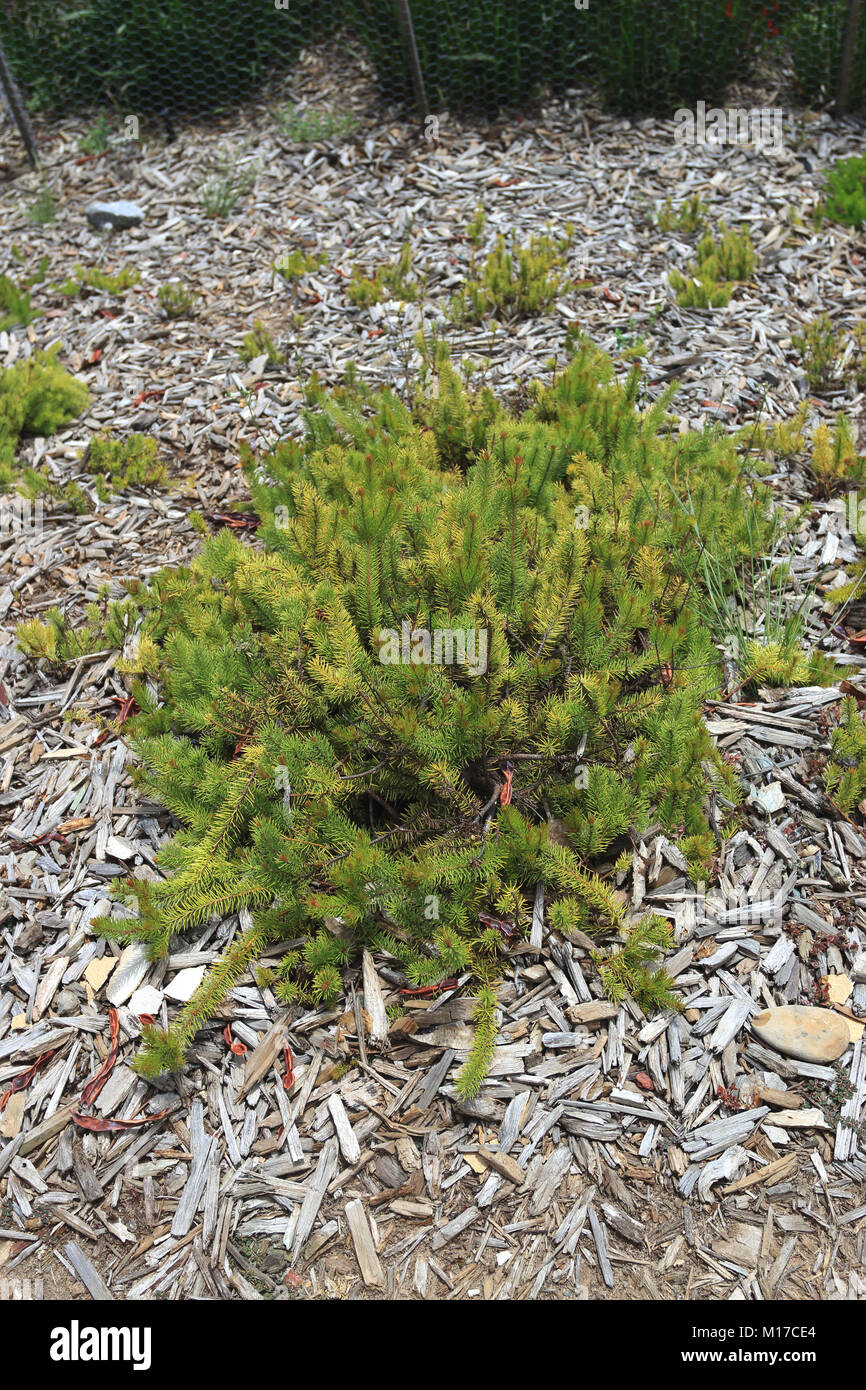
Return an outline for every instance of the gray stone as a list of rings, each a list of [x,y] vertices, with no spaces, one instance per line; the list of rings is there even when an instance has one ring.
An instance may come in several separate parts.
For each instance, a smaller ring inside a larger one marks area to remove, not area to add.
[[[87,207],[86,216],[91,226],[98,230],[108,229],[121,230],[140,225],[144,219],[145,213],[137,204],[126,200],[119,200],[114,202],[94,202]]]
[[[80,999],[78,994],[72,989],[64,989],[59,992],[54,1001],[53,1012],[62,1016],[75,1014],[79,1011],[80,1005]]]

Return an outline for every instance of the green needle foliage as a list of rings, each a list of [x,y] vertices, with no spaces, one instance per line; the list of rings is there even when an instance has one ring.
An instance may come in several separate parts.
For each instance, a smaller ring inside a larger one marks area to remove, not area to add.
[[[86,464],[89,471],[97,476],[97,495],[105,501],[110,494],[130,486],[157,487],[164,485],[168,478],[166,466],[157,459],[157,442],[153,437],[134,432],[124,440],[115,440],[106,435],[94,436],[86,453]]]
[[[866,226],[866,154],[839,160],[827,174],[825,189],[827,195],[824,210],[831,219],[844,225],[859,228]]]
[[[202,297],[199,293],[192,290],[181,281],[162,284],[157,291],[157,299],[161,309],[168,319],[175,320],[191,314],[197,302]]]
[[[68,297],[75,297],[89,290],[114,295],[120,295],[140,281],[139,272],[130,266],[123,267],[116,273],[105,272],[96,267],[85,268],[76,264],[71,277],[55,287],[56,292]]]
[[[453,299],[452,310],[455,323],[480,322],[490,313],[507,320],[533,316],[543,312],[555,300],[561,289],[563,279],[555,272],[564,265],[563,253],[568,247],[570,236],[556,243],[549,236],[533,236],[529,244],[512,253],[507,250],[504,238],[501,234],[485,262],[479,280],[467,280]],[[479,236],[483,223],[478,223],[477,215],[467,234],[472,238],[474,229]]]
[[[91,401],[87,387],[64,370],[56,361],[59,346],[44,352],[38,352],[0,372],[0,491],[9,487],[15,479],[14,458],[19,439],[24,435],[50,435],[63,425],[76,418]]]
[[[4,273],[0,278],[0,332],[18,326],[26,327],[41,315],[42,311],[32,307],[28,290],[33,281],[27,281],[20,285]]]
[[[420,343],[425,361],[411,410],[387,390],[370,395],[354,383],[332,395],[312,384],[303,443],[288,439],[246,466],[261,527],[255,547],[220,531],[191,563],[130,587],[145,616],[141,639],[155,683],[135,682],[134,741],[144,766],[141,779],[183,826],[160,854],[160,881],[128,880],[116,889],[124,911],[94,925],[109,937],[147,942],[154,956],[165,955],[174,935],[244,907],[253,919],[165,1032],[149,1029],[138,1067],[148,1075],[179,1066],[193,1037],[267,942],[295,940],[277,972],[276,990],[285,1001],[333,1001],[361,946],[391,954],[416,986],[469,970],[478,983],[478,1042],[459,1083],[468,1094],[480,1084],[494,1041],[491,990],[500,971],[503,937],[478,918],[483,910],[525,925],[540,881],[557,931],[617,935],[620,947],[600,946],[599,966],[614,998],[628,992],[647,1007],[674,1002],[654,959],[670,940],[655,919],[630,925],[608,877],[610,865],[651,821],[678,835],[691,863],[708,864],[716,847],[702,808],[711,786],[738,800],[733,773],[715,751],[700,717],[703,700],[720,688],[717,651],[690,601],[703,546],[742,551],[768,522],[767,491],[742,476],[734,442],[711,433],[678,434],[667,417],[670,393],[648,410],[638,410],[639,371],[617,385],[610,361],[587,344],[523,414],[511,414],[487,392],[470,396],[441,345]],[[510,805],[500,802],[511,775]]]
[[[694,194],[675,209],[672,198],[668,197],[658,213],[656,219],[659,229],[663,232],[677,231],[687,235],[703,229],[706,225],[708,209],[698,194]]]
[[[358,307],[368,307],[385,299],[395,298],[407,302],[414,302],[417,298],[421,287],[418,282],[409,278],[412,272],[412,255],[411,242],[406,240],[397,258],[376,270],[373,278],[365,277],[358,267],[354,267],[352,278],[346,290],[349,300]]]
[[[284,354],[279,350],[271,335],[260,321],[256,320],[252,331],[244,336],[240,350],[240,355],[243,361],[248,364],[262,356],[266,356],[269,365],[276,365],[284,363],[286,359]]]
[[[866,794],[866,722],[858,710],[857,703],[850,695],[842,701],[839,724],[832,734],[831,739],[832,752],[824,772],[824,783],[827,794],[833,798],[839,809],[846,813],[859,804]]]
[[[755,265],[755,255],[748,229],[743,228],[741,232],[726,229],[724,223],[720,223],[720,236],[717,242],[710,232],[697,244],[695,261],[686,277],[675,269],[670,274],[670,283],[676,294],[677,304],[685,308],[723,307],[729,304],[736,282],[749,280]]]

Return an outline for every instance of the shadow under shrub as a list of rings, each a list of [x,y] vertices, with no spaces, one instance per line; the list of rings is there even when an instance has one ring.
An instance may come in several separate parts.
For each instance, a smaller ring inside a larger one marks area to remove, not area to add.
[[[691,603],[701,547],[736,555],[766,524],[766,490],[742,478],[734,442],[711,433],[678,434],[667,417],[670,393],[648,410],[638,410],[639,373],[617,385],[609,360],[584,343],[570,366],[517,417],[486,392],[470,397],[441,346],[423,345],[425,364],[412,410],[387,391],[370,396],[352,385],[332,395],[311,384],[305,441],[286,441],[247,468],[261,525],[258,549],[219,532],[188,568],[167,570],[131,590],[143,613],[133,733],[147,787],[178,817],[183,828],[158,857],[165,879],[121,883],[118,898],[136,914],[94,924],[104,935],[147,942],[154,956],[167,953],[172,937],[219,915],[248,909],[252,916],[165,1033],[149,1029],[139,1067],[148,1075],[179,1066],[194,1035],[268,941],[292,941],[273,984],[279,998],[308,1003],[334,1000],[362,945],[391,954],[415,985],[470,971],[480,988],[478,1044],[459,1081],[466,1092],[478,1089],[490,1052],[489,991],[502,970],[503,933],[479,914],[497,914],[506,935],[527,933],[539,881],[556,931],[609,935],[596,960],[603,982],[648,1008],[672,1003],[668,979],[651,962],[671,936],[659,918],[627,923],[610,867],[630,864],[631,837],[654,821],[676,836],[696,873],[709,864],[717,846],[703,809],[711,788],[736,802],[736,780],[711,743],[700,716],[703,700],[719,688],[719,653]]]

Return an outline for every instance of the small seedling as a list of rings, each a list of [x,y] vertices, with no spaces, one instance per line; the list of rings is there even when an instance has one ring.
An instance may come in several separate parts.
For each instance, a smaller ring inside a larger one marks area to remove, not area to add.
[[[167,480],[167,467],[157,459],[157,443],[153,437],[134,432],[124,440],[115,440],[106,435],[98,435],[92,439],[84,457],[88,471],[97,477],[96,490],[101,500],[107,500],[110,494],[130,486],[157,487],[164,485]]]
[[[254,185],[258,172],[256,167],[242,169],[229,157],[224,157],[217,162],[213,176],[202,185],[200,194],[202,207],[207,216],[215,218],[224,218],[229,216],[240,200]]]
[[[823,496],[827,498],[841,486],[862,480],[866,461],[858,455],[853,427],[843,414],[839,414],[832,429],[822,422],[813,431],[810,468]]]
[[[724,223],[720,223],[720,239],[716,241],[711,232],[703,237],[696,249],[696,259],[686,276],[676,269],[670,272],[669,283],[675,292],[677,304],[683,308],[725,307],[730,301],[736,282],[744,282],[750,278],[755,265],[755,253],[748,230],[744,227],[741,232],[727,230]]]
[[[47,186],[42,188],[31,202],[27,211],[28,221],[39,224],[45,224],[54,220],[57,206],[55,196]]]
[[[836,222],[859,229],[866,225],[866,153],[838,161],[828,173],[825,188],[827,196],[821,211]]]
[[[411,243],[407,240],[403,245],[396,260],[378,268],[372,279],[364,277],[356,266],[346,292],[351,302],[359,307],[368,307],[385,299],[394,298],[409,302],[416,301],[421,285],[409,279],[412,268]]]
[[[570,235],[556,242],[546,235],[532,237],[529,243],[514,253],[507,250],[504,237],[500,235],[483,268],[480,279],[466,281],[452,301],[452,315],[456,323],[480,323],[487,315],[494,314],[501,319],[515,319],[533,316],[542,312],[554,302],[562,287],[560,271],[564,264],[564,252],[570,243]]]
[[[177,281],[160,286],[157,292],[157,300],[166,317],[173,320],[183,317],[191,313],[195,304],[201,297],[197,292],[193,291],[181,282]]]
[[[123,267],[115,274],[104,272],[97,267],[84,268],[76,264],[71,277],[54,287],[55,292],[71,298],[84,293],[88,290],[115,295],[120,295],[140,281],[139,272],[131,267]]]
[[[284,363],[286,359],[284,354],[279,351],[272,337],[264,327],[260,321],[256,320],[253,330],[245,335],[240,351],[240,356],[245,363],[249,363],[262,356],[266,356],[269,365],[275,365]]]
[[[27,326],[41,316],[42,311],[33,308],[28,288],[38,281],[33,278],[24,280],[19,284],[7,275],[0,275],[0,332],[16,326]],[[43,265],[47,264],[47,258],[43,258]]]
[[[704,228],[707,224],[708,209],[698,194],[694,194],[676,209],[670,196],[656,215],[657,227],[663,232],[677,231],[685,235],[689,235]]]
[[[476,208],[476,212],[468,224],[466,233],[467,237],[476,250],[480,247],[486,224],[486,214],[483,205],[479,202]]]
[[[88,155],[101,153],[108,149],[110,142],[111,132],[104,114],[100,114],[96,125],[84,136],[79,138],[78,145],[83,154]]]
[[[328,258],[326,252],[319,252],[309,255],[299,248],[287,254],[274,264],[273,269],[287,281],[299,278],[316,270],[327,263]]]
[[[805,327],[802,334],[792,334],[792,343],[798,354],[813,391],[820,391],[829,386],[835,374],[845,347],[845,337],[826,313],[822,313],[813,321]]]

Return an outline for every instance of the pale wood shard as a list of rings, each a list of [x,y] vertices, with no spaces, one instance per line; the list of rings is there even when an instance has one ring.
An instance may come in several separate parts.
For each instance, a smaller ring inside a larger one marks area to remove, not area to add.
[[[485,1162],[498,1173],[519,1187],[523,1184],[526,1176],[525,1172],[515,1160],[508,1155],[491,1150],[480,1144],[478,1152]]]
[[[338,1145],[335,1139],[327,1140],[322,1149],[315,1172],[308,1183],[291,1241],[292,1257],[296,1258],[311,1232],[328,1186],[336,1171],[338,1152]]]
[[[371,1021],[369,1033],[369,1043],[374,1049],[383,1046],[388,1036],[388,1020],[382,989],[370,951],[364,950],[362,960],[362,971],[365,1009]]]
[[[431,1249],[437,1251],[463,1232],[466,1228],[478,1219],[480,1212],[477,1206],[471,1206],[462,1212],[452,1220],[441,1227],[431,1239]]]
[[[356,1199],[346,1204],[345,1213],[364,1283],[369,1287],[381,1289],[385,1287],[385,1275],[376,1250],[367,1214],[360,1199]]]
[[[361,1154],[361,1148],[350,1122],[341,1098],[336,1092],[328,1098],[328,1106],[334,1125],[341,1152],[347,1164],[352,1165],[357,1163]]]
[[[64,1252],[69,1262],[94,1301],[113,1301],[115,1297],[89,1259],[75,1242],[69,1241],[64,1248]]]
[[[191,1228],[205,1191],[212,1152],[216,1144],[216,1136],[209,1136],[204,1132],[202,1104],[197,1101],[193,1106],[190,1117],[190,1133],[192,1144],[192,1161],[188,1177],[176,1209],[171,1226],[171,1234],[175,1237],[186,1236]]]
[[[612,1289],[614,1285],[614,1277],[612,1267],[608,1256],[604,1226],[596,1214],[594,1206],[590,1205],[588,1209],[589,1221],[596,1249],[599,1265],[604,1282],[607,1287]]]
[[[285,1016],[276,1020],[260,1040],[254,1050],[246,1055],[242,1085],[238,1089],[235,1099],[240,1100],[250,1093],[266,1074],[270,1071],[288,1040],[288,1029]]]

